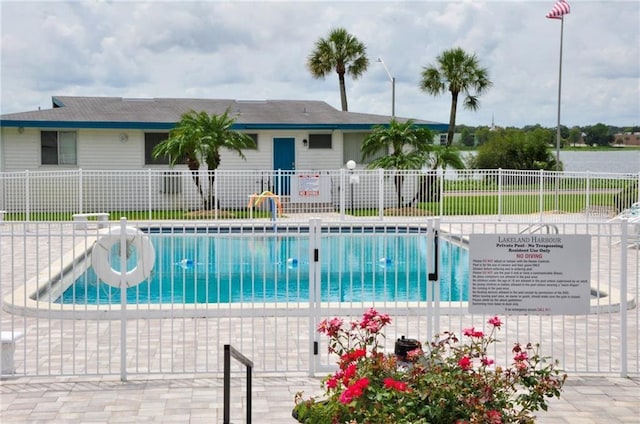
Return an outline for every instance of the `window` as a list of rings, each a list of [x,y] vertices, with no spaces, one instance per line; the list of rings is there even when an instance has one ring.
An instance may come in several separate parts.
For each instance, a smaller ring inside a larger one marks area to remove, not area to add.
[[[77,134],[75,131],[41,131],[41,164],[46,165],[77,165],[77,148],[76,144]]]
[[[447,140],[448,134],[440,134],[439,136],[440,140],[440,142],[439,140],[440,145],[445,145],[447,144]]]
[[[308,149],[332,149],[332,134],[309,134],[309,142]]]
[[[167,165],[171,162],[169,156],[165,155],[154,158],[152,153],[155,146],[168,139],[169,133],[145,133],[145,165]]]

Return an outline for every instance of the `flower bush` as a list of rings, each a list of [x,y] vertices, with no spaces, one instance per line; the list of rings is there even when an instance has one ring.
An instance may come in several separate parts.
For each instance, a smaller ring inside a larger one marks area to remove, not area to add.
[[[566,376],[559,373],[556,363],[538,355],[539,345],[515,344],[512,350],[513,360],[508,366],[498,366],[488,353],[490,345],[496,342],[495,333],[503,324],[497,316],[488,320],[488,334],[473,327],[463,330],[464,343],[449,331],[436,336],[426,347],[410,351],[402,362],[394,354],[385,354],[381,348],[384,327],[392,321],[388,315],[369,309],[363,314],[362,321],[345,324],[340,317],[322,321],[317,328],[319,332],[329,337],[328,351],[338,357],[338,370],[323,380],[324,395],[319,399],[314,398],[304,399],[302,393],[296,394],[293,416],[301,423],[343,424],[426,423],[434,424],[469,423],[534,423],[533,411],[548,408],[547,399],[560,396]]]

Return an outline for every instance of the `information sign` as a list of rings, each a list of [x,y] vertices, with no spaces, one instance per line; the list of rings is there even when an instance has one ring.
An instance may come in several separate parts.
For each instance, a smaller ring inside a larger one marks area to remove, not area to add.
[[[529,234],[472,234],[469,239],[469,256],[470,276],[469,311],[473,313],[496,314],[534,314],[545,315],[556,314],[571,315],[588,314],[590,302],[590,270],[591,240],[589,235]]]

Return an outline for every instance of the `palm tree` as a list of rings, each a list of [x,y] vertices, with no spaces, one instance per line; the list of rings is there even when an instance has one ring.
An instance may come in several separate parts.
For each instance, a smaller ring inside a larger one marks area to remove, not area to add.
[[[479,106],[478,97],[489,88],[492,84],[488,77],[488,69],[480,67],[476,54],[468,54],[461,48],[457,47],[443,52],[436,58],[436,64],[423,68],[422,77],[420,88],[430,94],[435,96],[449,91],[452,97],[447,142],[447,146],[451,145],[454,133],[458,100],[459,93],[464,93],[464,107],[471,110],[477,110]]]
[[[338,28],[332,30],[326,39],[321,38],[315,44],[315,48],[309,56],[307,60],[307,66],[313,77],[322,79],[333,70],[338,74],[342,111],[348,111],[346,92],[345,79],[346,73],[355,79],[359,77],[367,70],[369,63],[366,53],[366,47],[357,38],[350,34],[343,28]]]
[[[432,147],[431,141],[434,134],[428,129],[415,126],[414,121],[410,119],[403,123],[392,118],[388,126],[375,126],[372,131],[365,139],[362,146],[363,161],[381,151],[387,152],[392,151],[390,155],[380,157],[369,163],[368,168],[376,168],[393,169],[401,171],[421,169],[426,163]],[[396,188],[398,207],[402,207],[402,187],[405,175],[401,172],[395,174],[394,183]]]
[[[220,149],[224,148],[235,151],[241,158],[246,159],[241,149],[255,148],[255,141],[246,134],[240,133],[231,129],[236,120],[230,116],[228,108],[222,115],[209,115],[206,111],[197,112],[193,110],[183,114],[176,126],[170,131],[168,139],[158,144],[153,151],[154,157],[163,156],[169,156],[171,167],[186,160],[187,165],[206,209],[212,209],[216,204],[212,190],[215,179],[214,171],[221,164]],[[208,192],[205,196],[199,176],[199,170],[202,160],[207,166],[209,183]]]

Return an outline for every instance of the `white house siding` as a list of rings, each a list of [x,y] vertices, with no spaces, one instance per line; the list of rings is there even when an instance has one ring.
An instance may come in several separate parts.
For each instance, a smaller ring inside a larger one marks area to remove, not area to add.
[[[25,128],[21,134],[17,128],[6,127],[1,130],[2,137],[3,163],[3,171],[11,172],[12,171],[37,170],[41,168],[40,163],[40,130]]]
[[[299,170],[330,169],[339,168],[342,164],[342,150],[343,135],[341,131],[334,131],[332,135],[332,149],[310,149],[303,145],[303,140],[308,139],[309,131],[263,131],[258,134],[258,150],[243,150],[246,160],[241,159],[236,152],[222,149],[220,170],[238,170],[243,169],[273,171],[273,138],[295,138],[295,168]]]
[[[29,199],[35,210],[54,212],[50,205],[59,205],[56,212],[102,212],[109,208],[147,208],[150,201],[156,209],[196,209],[203,205],[185,164],[174,167],[144,164],[144,130],[113,130],[79,129],[77,140],[77,166],[41,166],[40,161],[40,129],[26,129],[20,134],[16,128],[2,128],[2,152],[3,170],[8,172],[77,170],[82,169],[81,177],[76,172],[51,178],[41,175],[29,182]],[[217,198],[221,207],[236,207],[246,205],[251,194],[273,189],[273,139],[279,137],[292,137],[295,141],[295,154],[296,170],[305,171],[314,170],[337,169],[343,166],[343,131],[332,132],[332,149],[310,149],[303,145],[303,140],[309,138],[309,130],[275,130],[258,132],[258,149],[243,150],[246,160],[241,159],[234,151],[222,149],[220,171],[238,171],[233,173],[221,172],[216,181],[218,190]],[[19,203],[24,201],[27,192],[24,183],[3,186],[4,198],[18,203],[4,206],[11,210],[21,209]],[[134,174],[113,175],[112,170],[136,170]],[[167,171],[162,174],[149,174],[148,169],[154,170],[163,169]],[[208,180],[203,173],[202,178],[204,189],[208,190]],[[331,190],[335,196],[339,195],[338,190]]]
[[[144,163],[144,130],[105,130],[83,129],[77,130],[77,166],[40,165],[40,129],[26,129],[20,134],[16,128],[2,128],[2,143],[1,156],[2,171],[47,170],[75,169],[80,168],[90,170],[115,170],[157,168],[164,168],[164,166],[149,166]],[[293,137],[295,141],[296,169],[306,170],[319,169],[335,169],[343,166],[343,131],[334,131],[332,135],[332,149],[310,149],[304,146],[302,140],[308,139],[309,131],[263,131],[258,134],[258,148],[254,150],[244,150],[246,161],[239,157],[236,152],[223,149],[221,153],[221,163],[220,170],[273,170],[273,139],[279,137]],[[175,169],[186,169],[183,165]]]
[[[40,131],[34,129],[2,128],[3,172],[9,173],[10,177],[3,179],[2,196],[2,209],[10,211],[17,210],[25,210],[27,195],[30,199],[31,212],[58,212],[73,207],[72,203],[77,197],[73,189],[65,189],[73,178],[72,174],[57,172],[67,170],[72,171],[76,167],[40,166]],[[27,175],[25,170],[44,171]]]
[[[78,167],[85,169],[94,169],[98,170],[117,169],[121,170],[128,169],[142,169],[144,166],[144,132],[140,130],[100,130],[80,129],[78,133]],[[123,136],[121,140],[121,133]]]
[[[299,161],[296,168],[300,170],[309,170],[336,169],[342,167],[343,143],[343,132],[337,130],[332,132],[332,149],[310,149],[306,147],[302,147],[300,144],[295,147],[300,147],[302,154],[298,155]],[[305,133],[304,138],[308,138],[308,133]],[[317,133],[321,133],[323,131],[317,131]]]
[[[3,171],[45,170],[84,169],[141,169],[144,164],[144,155],[143,132],[139,131],[125,131],[129,139],[125,142],[120,142],[120,135],[124,131],[114,130],[95,130],[83,129],[77,130],[77,164],[61,166],[53,165],[41,165],[40,136],[40,129],[31,129],[25,128],[21,135],[16,128],[2,128]]]
[[[221,163],[218,169],[223,170],[239,170],[243,169],[260,170],[273,170],[273,132],[258,132],[258,149],[247,149],[242,151],[247,160],[243,160],[236,152],[225,149],[221,149]],[[293,137],[296,135],[287,135],[283,137]]]

